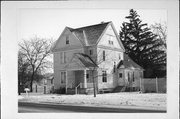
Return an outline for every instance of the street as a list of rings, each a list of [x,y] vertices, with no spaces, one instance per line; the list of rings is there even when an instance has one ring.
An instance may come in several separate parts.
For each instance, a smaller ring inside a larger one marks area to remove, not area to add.
[[[79,112],[84,113],[166,113],[166,111],[158,110],[137,109],[133,109],[117,108],[103,107],[81,106],[64,105],[59,105],[43,104],[31,103],[19,102],[18,105],[18,112],[21,113],[75,113]]]

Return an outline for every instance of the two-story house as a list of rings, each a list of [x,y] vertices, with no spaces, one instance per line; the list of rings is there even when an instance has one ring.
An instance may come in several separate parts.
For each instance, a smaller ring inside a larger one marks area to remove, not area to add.
[[[141,79],[143,75],[143,69],[129,58],[124,52],[125,50],[119,38],[114,26],[112,22],[102,22],[102,23],[94,25],[78,28],[72,28],[66,27],[58,39],[53,46],[52,49],[54,61],[54,88],[57,89],[61,88],[65,88],[66,93],[75,93],[78,88],[79,93],[87,93],[93,90],[93,85],[94,83],[97,91],[104,89],[113,90],[117,87],[133,87],[133,90],[138,90],[142,88],[140,84],[142,83]]]

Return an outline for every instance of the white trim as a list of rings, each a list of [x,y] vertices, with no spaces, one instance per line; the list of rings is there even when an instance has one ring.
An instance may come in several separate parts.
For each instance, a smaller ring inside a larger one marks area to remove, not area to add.
[[[100,36],[96,43],[97,46],[98,44],[102,38],[102,37],[105,33],[107,29],[112,22],[108,23],[108,24]]]
[[[65,51],[70,51],[79,50],[83,50],[84,52],[84,48],[83,47],[79,48],[79,47],[75,49],[62,50],[52,52],[55,53],[57,53]]]
[[[66,80],[65,88],[66,90],[65,91],[67,95],[67,87],[68,81],[67,83],[68,79],[67,81],[68,78],[67,75],[68,77],[67,73],[68,71],[66,69],[65,73],[66,71],[66,77],[65,82]]]
[[[123,53],[124,52],[123,49],[116,48],[108,46],[100,45],[98,45],[97,48],[108,49],[109,50],[118,51]]]

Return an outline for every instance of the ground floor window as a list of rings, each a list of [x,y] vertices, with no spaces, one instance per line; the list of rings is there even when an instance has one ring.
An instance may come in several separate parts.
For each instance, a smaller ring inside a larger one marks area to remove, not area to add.
[[[107,82],[107,75],[106,71],[102,71],[102,82]]]
[[[122,73],[119,73],[119,78],[122,78]]]
[[[128,82],[130,82],[130,74],[128,72]]]
[[[62,71],[64,72],[61,72],[61,82],[63,85],[66,81],[66,72]]]
[[[132,77],[134,78],[132,79],[134,83],[135,80],[134,71],[132,75],[134,75]]]

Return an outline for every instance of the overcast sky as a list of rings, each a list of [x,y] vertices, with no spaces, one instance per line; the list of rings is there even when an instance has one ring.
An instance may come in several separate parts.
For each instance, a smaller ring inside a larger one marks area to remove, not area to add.
[[[126,20],[125,17],[129,15],[129,9],[20,9],[20,14],[18,18],[18,36],[19,40],[32,38],[32,37],[36,35],[40,37],[47,38],[53,38],[56,40],[60,35],[65,27],[66,26],[73,28],[76,28],[89,25],[97,24],[103,21],[105,22],[112,21],[117,31],[118,32],[119,32],[122,22]],[[140,16],[140,19],[142,19],[143,23],[148,23],[149,26],[155,22],[167,22],[167,11],[162,9],[135,9]]]

